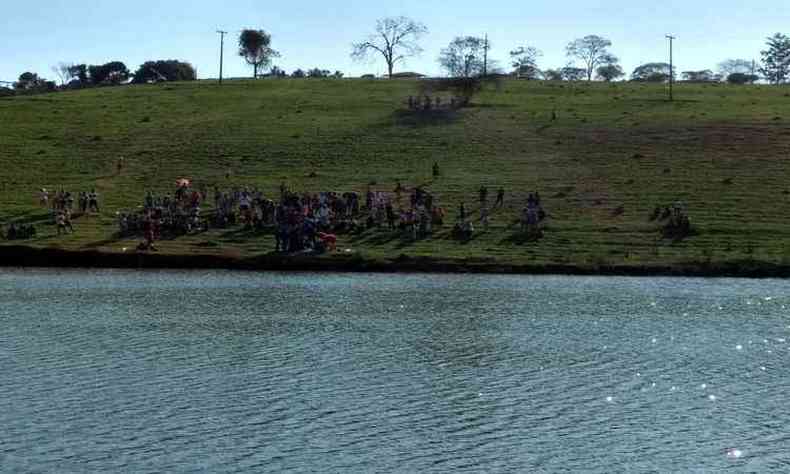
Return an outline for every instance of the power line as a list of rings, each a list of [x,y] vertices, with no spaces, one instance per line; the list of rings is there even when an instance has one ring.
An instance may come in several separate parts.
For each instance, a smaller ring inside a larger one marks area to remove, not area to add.
[[[224,50],[224,36],[229,33],[227,31],[217,30],[217,33],[220,34],[221,40],[220,56],[219,79],[219,84],[222,85],[223,75]]]
[[[669,41],[670,49],[670,59],[669,82],[669,100],[673,102],[673,84],[674,80],[673,59],[673,41],[677,38],[671,35],[666,35],[666,37]]]

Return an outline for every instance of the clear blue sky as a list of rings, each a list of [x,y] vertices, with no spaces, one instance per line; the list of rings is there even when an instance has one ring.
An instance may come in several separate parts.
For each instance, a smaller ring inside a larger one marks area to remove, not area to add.
[[[790,33],[790,4],[785,0],[764,0],[756,3],[743,0],[668,0],[660,3],[629,0],[589,1],[572,0],[532,2],[509,0],[494,2],[470,1],[409,0],[378,2],[366,0],[264,2],[259,0],[191,1],[138,0],[127,2],[91,0],[4,1],[0,26],[0,80],[12,81],[27,69],[54,80],[50,67],[60,62],[99,64],[113,60],[122,60],[132,69],[149,59],[180,59],[195,64],[200,78],[218,76],[218,27],[232,32],[226,43],[225,77],[250,75],[250,71],[235,53],[236,32],[245,27],[264,28],[273,35],[273,46],[283,54],[276,64],[287,70],[316,67],[344,71],[348,75],[385,72],[383,63],[358,64],[349,59],[350,45],[372,31],[377,18],[404,14],[424,23],[431,30],[422,42],[424,53],[401,68],[438,75],[437,55],[457,35],[488,35],[493,45],[492,57],[506,64],[509,50],[520,45],[533,45],[544,52],[540,67],[559,67],[565,64],[564,46],[572,39],[589,34],[603,35],[613,42],[612,50],[628,73],[641,63],[667,59],[666,33],[676,34],[676,63],[679,70],[714,68],[724,58],[758,59],[766,37],[776,32]]]

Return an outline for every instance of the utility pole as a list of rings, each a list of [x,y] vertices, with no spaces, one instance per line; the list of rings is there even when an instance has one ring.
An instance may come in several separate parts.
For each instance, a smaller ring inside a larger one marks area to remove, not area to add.
[[[485,35],[484,44],[484,66],[483,77],[487,77],[487,60],[489,47],[489,43],[487,34]]]
[[[219,80],[219,85],[221,85],[223,80],[223,71],[224,49],[224,37],[227,33],[227,31],[217,30],[217,32],[221,37],[220,59]]]
[[[673,41],[677,38],[671,35],[666,35],[666,37],[669,41],[670,49],[670,60],[669,83],[669,100],[673,102],[673,86],[674,78],[673,55]]]

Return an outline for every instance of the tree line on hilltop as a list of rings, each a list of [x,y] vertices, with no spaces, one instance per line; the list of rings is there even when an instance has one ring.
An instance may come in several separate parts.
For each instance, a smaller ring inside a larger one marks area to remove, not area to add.
[[[13,92],[20,93],[36,93],[70,89],[78,89],[94,87],[114,86],[130,83],[135,83],[139,84],[164,81],[188,81],[197,79],[197,72],[191,64],[175,60],[159,60],[144,62],[133,74],[124,63],[119,61],[113,61],[100,65],[62,63],[52,67],[52,72],[57,76],[59,83],[44,78],[33,72],[26,72],[20,75],[17,81],[13,85]]]
[[[538,63],[543,54],[539,49],[529,45],[519,46],[509,52],[509,68],[502,67],[499,62],[489,57],[491,44],[487,37],[464,36],[453,39],[448,46],[439,51],[438,63],[447,76],[465,78],[486,76],[491,74],[510,75],[518,78],[540,80],[590,81],[597,80],[609,82],[625,78],[626,74],[619,63],[619,58],[611,53],[612,42],[606,38],[598,35],[588,35],[569,42],[564,49],[569,62],[562,67],[542,69]],[[766,40],[766,49],[761,52],[761,61],[738,59],[728,59],[719,63],[717,72],[707,69],[680,72],[682,80],[690,82],[727,82],[735,84],[753,83],[762,79],[773,84],[785,84],[790,78],[790,37],[777,33]],[[429,32],[424,25],[406,17],[395,17],[378,20],[373,34],[352,46],[352,59],[368,60],[380,57],[386,64],[389,77],[393,77],[395,67],[409,58],[422,53],[418,40]],[[650,62],[638,66],[631,74],[630,80],[641,82],[667,82],[670,78],[677,79],[677,71],[666,62]]]
[[[454,38],[440,53],[437,60],[443,72],[450,78],[476,78],[494,75],[507,75],[521,79],[559,81],[622,81],[626,76],[618,57],[611,52],[612,42],[603,36],[588,35],[570,42],[564,47],[568,63],[558,68],[541,68],[538,62],[544,53],[532,46],[524,45],[510,49],[507,67],[490,57],[491,44],[487,37],[463,36]],[[121,60],[99,65],[61,63],[51,69],[61,83],[45,79],[32,71],[21,74],[11,89],[0,87],[0,96],[22,93],[48,92],[57,90],[151,82],[197,80],[197,72],[190,63],[173,60],[159,60],[143,63],[133,74]],[[420,55],[423,51],[418,42],[429,32],[424,24],[403,16],[377,20],[374,32],[363,40],[352,45],[351,57],[357,61],[384,60],[389,78],[422,76],[412,72],[395,72],[407,59]],[[777,33],[766,40],[766,48],[760,52],[760,61],[741,59],[727,59],[719,63],[716,72],[709,69],[681,71],[680,79],[689,82],[728,82],[734,84],[750,84],[762,80],[772,84],[786,84],[790,78],[790,37]],[[282,55],[272,47],[272,36],[263,29],[245,29],[240,32],[238,39],[238,54],[253,70],[253,78],[268,77],[277,78],[290,76],[272,62]],[[664,83],[678,77],[677,71],[666,62],[649,62],[636,67],[630,75],[630,81]],[[344,73],[320,68],[297,69],[289,75],[294,78],[342,78]]]

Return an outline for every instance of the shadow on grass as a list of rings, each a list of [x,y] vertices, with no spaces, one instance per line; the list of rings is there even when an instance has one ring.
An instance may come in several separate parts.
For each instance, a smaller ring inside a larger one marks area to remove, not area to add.
[[[442,109],[419,110],[412,110],[400,109],[395,111],[391,117],[391,121],[381,125],[389,126],[393,123],[397,126],[416,128],[421,128],[448,125],[457,122],[461,117],[459,110],[448,108],[440,108]]]
[[[106,239],[101,240],[88,243],[84,244],[83,247],[89,249],[94,249],[112,244],[119,242],[125,238],[118,232],[112,234],[112,236]]]
[[[18,225],[41,224],[52,223],[52,214],[48,212],[39,214],[31,214],[24,212],[0,216],[0,224],[4,225],[8,225],[12,223]]]
[[[544,236],[542,230],[535,232],[523,232],[519,230],[514,232],[500,241],[500,244],[505,245],[507,244],[512,245],[523,245],[533,243],[538,243]]]

